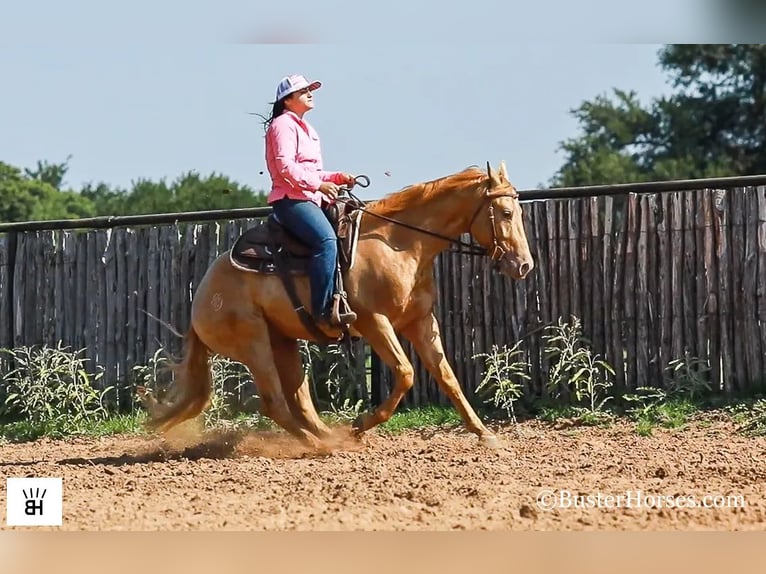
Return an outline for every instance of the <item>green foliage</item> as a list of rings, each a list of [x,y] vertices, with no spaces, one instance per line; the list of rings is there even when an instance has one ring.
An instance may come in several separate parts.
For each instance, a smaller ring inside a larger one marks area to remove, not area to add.
[[[4,163],[0,162],[0,221],[8,222],[86,217],[93,214],[92,204],[77,194],[70,192],[61,192],[48,182],[23,175],[19,169]]]
[[[304,369],[312,389],[312,394],[317,402],[319,410],[326,409],[329,416],[332,420],[346,421],[355,419],[365,408],[364,401],[358,397],[356,381],[366,374],[352,363],[350,357],[343,346],[338,344],[320,345],[301,340],[299,347],[304,365]]]
[[[80,421],[76,427],[64,424],[60,421],[51,420],[35,423],[23,420],[0,423],[0,445],[4,441],[24,442],[36,440],[41,437],[59,439],[74,435],[105,436],[120,434],[143,434],[146,415],[142,412],[119,414],[110,413],[101,419]]]
[[[670,399],[663,392],[653,393],[648,388],[640,388],[636,394],[626,396],[626,400],[636,404],[627,411],[629,415],[636,423],[636,432],[643,436],[649,436],[657,426],[673,429],[678,429],[684,427],[694,413],[698,411],[697,404],[687,399],[680,398]]]
[[[553,404],[544,404],[539,407],[538,417],[545,422],[553,423],[561,419],[576,419],[579,414],[572,405],[555,403]]]
[[[204,413],[204,420],[206,427],[220,426],[224,421],[233,419],[241,408],[240,403],[241,391],[247,386],[253,385],[250,373],[243,364],[219,355],[212,355],[211,360],[211,369],[213,384],[213,391],[209,408]],[[257,394],[252,398],[257,401]]]
[[[512,421],[516,422],[514,403],[522,396],[524,388],[523,381],[530,379],[528,362],[519,360],[515,358],[524,353],[520,348],[521,340],[509,349],[505,344],[501,347],[493,345],[490,353],[482,353],[474,355],[472,359],[483,358],[485,368],[483,372],[482,379],[476,389],[477,395],[483,398],[485,403],[492,403],[494,407],[502,409]]]
[[[615,89],[612,99],[600,94],[571,111],[580,124],[581,134],[561,143],[566,160],[550,183],[555,186],[569,186],[766,173],[766,69],[766,46],[749,44],[685,45],[672,44],[659,51],[659,65],[669,74],[674,93],[642,105],[635,92]]]
[[[624,394],[623,399],[628,405],[626,412],[636,420],[649,417],[655,409],[666,402],[668,398],[667,392],[663,389],[658,387],[637,387],[634,393]]]
[[[105,419],[108,414],[105,398],[113,387],[97,388],[104,372],[99,366],[93,374],[87,367],[87,359],[81,357],[82,351],[72,352],[59,343],[56,347],[22,347],[3,351],[11,370],[3,374],[5,397],[0,409],[2,417],[11,421],[20,420],[37,427],[45,426],[65,432],[75,432],[84,425]]]
[[[204,177],[194,172],[187,172],[168,184],[164,179],[156,182],[146,179],[138,179],[129,190],[115,189],[103,182],[96,184],[88,183],[79,191],[64,188],[64,180],[69,168],[68,157],[66,162],[60,164],[38,161],[35,169],[22,169],[0,162],[0,221],[12,222],[38,220],[65,219],[98,216],[133,215],[144,214],[257,207],[266,205],[266,195],[263,191],[257,192],[222,175],[214,173]]]
[[[615,90],[615,102],[603,96],[598,96],[592,101],[586,101],[572,112],[581,126],[582,135],[565,141],[560,145],[568,160],[554,179],[554,185],[571,186],[622,181],[644,181],[648,176],[642,166],[642,158],[647,146],[647,131],[651,131],[652,113],[642,109],[636,93]]]
[[[430,428],[448,426],[458,426],[462,424],[462,420],[458,412],[451,407],[429,406],[427,407],[398,411],[387,421],[381,424],[379,428],[384,432],[395,434],[401,433],[413,429],[417,429],[424,430]]]
[[[328,411],[324,411],[320,414],[325,420],[334,423],[345,423],[353,421],[365,410],[364,402],[360,399],[355,401],[350,398],[345,398],[340,402],[331,402]]]
[[[202,414],[205,428],[217,427],[235,419],[242,409],[241,398],[243,388],[251,388],[252,382],[249,371],[242,364],[219,355],[212,355],[210,362],[212,389],[209,407]],[[164,349],[160,348],[154,354],[147,365],[138,365],[133,368],[134,379],[139,400],[152,402],[172,400],[173,384],[173,371],[171,367],[172,360],[165,355]],[[258,399],[254,394],[253,399]]]
[[[70,155],[65,162],[61,164],[57,164],[46,161],[38,161],[35,169],[24,168],[24,172],[27,178],[45,183],[50,185],[57,190],[61,190],[63,185],[64,179],[68,170],[68,162],[72,157]]]
[[[239,184],[222,175],[214,174],[204,177],[194,172],[186,172],[170,183],[164,180],[156,182],[140,178],[129,191],[114,189],[103,183],[86,185],[80,193],[92,202],[97,215],[134,215],[143,214],[257,207],[266,205],[266,196],[263,192],[257,193],[248,187]]]
[[[316,387],[315,392],[327,399],[320,407],[327,409],[323,414],[324,418],[332,422],[346,422],[355,418],[364,409],[363,401],[354,398],[354,381],[358,374],[340,345],[319,346],[302,341],[300,347],[307,375]],[[219,355],[212,355],[210,361],[212,383],[211,404],[203,414],[205,427],[209,428],[227,425],[263,426],[263,416],[241,418],[243,414],[257,411],[254,404],[258,400],[249,370],[242,364]],[[173,371],[171,367],[171,359],[167,357],[164,349],[158,349],[147,364],[134,367],[133,373],[139,399],[141,403],[173,401]],[[244,402],[241,397],[250,394]]]
[[[572,316],[571,322],[565,322],[560,317],[556,325],[547,326],[543,336],[545,357],[552,363],[549,371],[548,388],[552,396],[557,397],[562,396],[562,391],[574,398],[576,412],[585,416],[583,423],[609,418],[609,414],[604,407],[611,398],[608,393],[613,385],[614,370],[607,362],[598,358],[591,350],[589,341],[583,336],[580,318]]]
[[[766,399],[759,399],[749,406],[741,405],[729,409],[731,414],[735,421],[739,424],[738,431],[748,436],[766,436]]]
[[[648,436],[657,425],[667,428],[679,428],[686,424],[689,418],[698,408],[700,399],[712,389],[707,374],[710,370],[708,362],[685,353],[684,357],[671,360],[665,368],[665,376],[664,387],[638,387],[635,392],[624,395],[623,399],[628,406],[626,412],[637,424],[637,433]]]
[[[708,361],[690,356],[686,351],[684,357],[672,360],[665,369],[666,375],[665,387],[671,397],[686,397],[693,402],[711,391],[711,382],[708,374],[711,369]]]

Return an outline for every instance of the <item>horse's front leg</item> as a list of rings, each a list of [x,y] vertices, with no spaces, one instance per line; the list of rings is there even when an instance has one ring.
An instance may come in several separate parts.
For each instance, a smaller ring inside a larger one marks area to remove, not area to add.
[[[390,419],[401,400],[414,384],[414,370],[407,355],[402,347],[390,322],[384,315],[378,314],[367,316],[362,316],[354,323],[354,328],[358,330],[370,344],[372,348],[384,363],[392,370],[395,380],[392,391],[385,401],[370,413],[360,415],[353,423],[354,432],[359,435],[373,427]]]
[[[445,356],[442,344],[438,322],[433,314],[429,312],[427,316],[410,324],[403,330],[403,334],[411,343],[424,365],[435,379],[442,390],[449,398],[460,414],[467,428],[478,436],[481,444],[490,447],[498,446],[497,437],[486,428],[468,402],[450,365]]]

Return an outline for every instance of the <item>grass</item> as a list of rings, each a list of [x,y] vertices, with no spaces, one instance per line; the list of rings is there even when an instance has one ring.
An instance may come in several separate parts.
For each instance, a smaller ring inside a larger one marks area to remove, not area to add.
[[[543,403],[536,406],[534,416],[528,417],[552,424],[567,423],[567,426],[608,426],[617,421],[628,421],[633,424],[636,433],[641,436],[651,436],[658,429],[682,430],[691,423],[706,427],[711,426],[714,420],[727,419],[733,422],[741,433],[751,436],[766,435],[766,399],[742,398],[725,400],[720,397],[698,398],[693,400],[687,396],[679,396],[671,397],[663,395],[663,399],[627,403],[620,407],[614,407],[596,417],[590,413],[569,405]]]
[[[52,423],[33,423],[25,421],[0,422],[0,441],[11,442],[27,442],[43,437],[58,439],[73,436],[89,436],[93,437],[123,434],[146,434],[144,427],[146,416],[142,410],[135,414],[126,414],[114,415],[102,420],[81,423],[76,427]],[[397,411],[390,420],[378,427],[381,431],[391,434],[399,434],[408,430],[457,425],[461,424],[460,416],[454,409],[447,407],[430,406],[422,408]],[[274,430],[278,428],[271,420],[260,415],[242,414],[230,420],[219,421],[218,425],[241,429],[262,430]],[[336,413],[327,412],[320,415],[325,422],[332,424],[349,421],[338,417]]]
[[[740,432],[748,436],[762,436],[766,435],[766,399],[760,398],[745,404],[737,404],[727,407],[726,410],[740,428]]]
[[[554,405],[540,405],[538,414],[536,418],[545,422],[552,423],[563,421],[573,425],[582,426],[606,426],[614,422],[615,416],[611,411],[604,409],[600,409],[593,411],[585,408],[568,405]]]
[[[421,429],[433,427],[449,426],[463,424],[458,412],[451,407],[431,406],[427,407],[398,411],[387,421],[378,427],[382,430],[391,434],[397,434],[414,429]]]
[[[114,415],[102,420],[82,423],[76,427],[62,425],[54,423],[33,423],[25,421],[0,422],[0,439],[9,442],[17,442],[32,441],[44,436],[52,438],[63,438],[69,436],[104,436],[120,434],[145,434],[144,423],[147,415],[141,411],[136,414],[126,414]],[[409,430],[462,424],[459,414],[453,408],[432,406],[418,409],[402,410],[394,414],[390,420],[378,427],[385,432],[396,434]],[[260,430],[273,430],[277,428],[271,420],[259,415],[243,415],[223,422],[227,426]],[[322,413],[322,417],[326,422],[333,423],[338,422],[337,416],[333,413]]]
[[[24,442],[31,441],[44,437],[57,439],[74,436],[90,436],[94,437],[121,434],[144,434],[143,424],[146,415],[142,412],[135,414],[119,414],[110,416],[101,420],[82,422],[75,426],[70,423],[59,421],[32,422],[26,421],[12,421],[0,422],[0,441],[11,442]]]
[[[546,358],[551,363],[545,399],[529,397],[530,365],[525,361],[520,342],[510,348],[493,346],[491,352],[474,355],[483,362],[483,377],[473,399],[481,403],[478,415],[489,424],[517,424],[517,417],[553,423],[558,427],[610,426],[617,421],[630,421],[639,435],[649,436],[658,428],[683,429],[691,420],[712,422],[702,411],[714,411],[730,418],[744,435],[766,435],[766,398],[720,397],[711,392],[708,363],[687,354],[670,362],[664,370],[662,385],[638,388],[632,393],[616,396],[613,392],[614,370],[593,351],[577,317],[567,324],[562,319],[546,328],[544,337]],[[28,441],[44,436],[59,438],[76,435],[144,434],[145,412],[117,415],[111,411],[113,387],[104,387],[102,367],[89,365],[83,351],[72,350],[59,344],[55,347],[24,347],[0,350],[0,441]],[[341,347],[306,345],[301,352],[311,363],[312,389],[327,388],[314,398],[324,411],[319,415],[328,425],[349,424],[368,408],[346,384],[356,376]],[[218,356],[212,359],[213,390],[211,406],[205,411],[203,421],[205,428],[248,429],[278,429],[272,421],[241,403],[240,389],[251,382],[243,365]],[[376,428],[382,433],[397,434],[412,429],[462,426],[461,418],[453,407],[432,406],[398,410],[390,420]],[[160,398],[167,385],[165,352],[159,348],[148,365],[134,367],[133,375],[141,396]],[[236,414],[243,409],[249,414]]]
[[[654,429],[658,427],[673,429],[682,429],[694,416],[700,412],[700,406],[687,399],[675,399],[667,402],[655,405],[639,413],[635,418],[637,433],[643,436],[648,436],[652,434]]]
[[[568,426],[608,426],[618,421],[630,421],[634,426],[635,432],[642,436],[651,436],[658,428],[681,430],[692,422],[710,426],[709,412],[731,420],[740,432],[748,436],[766,436],[766,399],[741,400],[734,402],[709,404],[684,398],[673,398],[620,413],[613,411],[608,416],[592,418],[589,413],[571,406],[550,404],[538,407],[535,414],[523,418],[551,423],[567,422]],[[112,415],[99,420],[79,421],[76,425],[59,420],[46,422],[12,421],[0,421],[0,442],[28,442],[43,437],[58,439],[74,436],[86,436],[95,437],[125,434],[139,435],[146,434],[144,426],[146,416],[143,410],[133,414]],[[395,435],[411,430],[461,427],[462,421],[455,408],[442,406],[429,406],[420,408],[400,409],[386,422],[377,427],[380,432]],[[231,419],[219,421],[216,426],[221,426],[253,430],[274,430],[279,428],[269,419],[257,414],[241,414]],[[349,423],[349,418],[339,418],[336,412],[325,412],[320,415],[328,424]],[[510,424],[511,420],[493,417],[488,412],[478,412],[482,420]]]
[[[720,397],[711,391],[709,363],[686,353],[668,363],[657,386],[640,387],[619,397],[613,390],[615,370],[594,352],[578,318],[573,316],[569,323],[560,318],[557,323],[547,326],[543,335],[545,357],[550,369],[543,399],[529,396],[530,368],[519,340],[512,348],[494,345],[489,352],[472,356],[482,362],[482,379],[472,399],[480,404],[479,417],[491,424],[517,424],[517,417],[553,423],[557,427],[609,426],[618,421],[630,421],[639,435],[650,436],[656,428],[683,429],[690,421],[710,423],[721,414],[733,421],[744,435],[766,435],[766,399],[762,397]],[[44,436],[55,438],[77,435],[145,434],[143,410],[115,416],[109,405],[114,405],[114,387],[105,386],[103,367],[90,364],[83,350],[73,350],[59,343],[54,347],[24,347],[0,350],[0,441],[29,441]],[[349,424],[368,408],[349,385],[358,375],[341,345],[323,346],[308,344],[301,347],[317,404],[322,406],[320,416],[328,425]],[[242,389],[251,385],[246,367],[223,357],[214,356],[211,363],[213,383],[212,401],[201,420],[206,428],[277,430],[275,423],[243,404]],[[382,433],[396,434],[415,429],[462,426],[462,420],[453,407],[433,406],[398,410],[390,420],[376,428]],[[147,365],[134,366],[132,374],[138,395],[160,400],[169,382],[166,351],[158,349]],[[702,411],[718,412],[712,419]],[[257,395],[245,400],[256,401]]]

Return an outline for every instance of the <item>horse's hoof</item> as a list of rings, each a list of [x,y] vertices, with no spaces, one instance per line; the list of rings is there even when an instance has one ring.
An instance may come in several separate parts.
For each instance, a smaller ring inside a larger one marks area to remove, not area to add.
[[[359,414],[354,420],[352,424],[352,433],[356,436],[360,436],[364,431],[364,414]]]
[[[315,451],[322,451],[326,446],[322,440],[311,433],[304,431],[300,437],[300,441],[308,448]]]
[[[352,439],[356,441],[361,443],[362,442],[365,435],[364,431],[360,429],[352,429],[350,435]]]
[[[479,437],[479,442],[480,446],[490,449],[496,449],[500,447],[500,443],[498,439],[495,435],[491,434],[487,434]]]

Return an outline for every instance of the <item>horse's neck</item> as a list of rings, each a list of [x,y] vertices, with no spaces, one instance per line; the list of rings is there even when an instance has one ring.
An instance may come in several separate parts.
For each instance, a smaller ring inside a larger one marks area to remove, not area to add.
[[[410,208],[391,214],[384,212],[386,217],[406,225],[403,225],[380,219],[372,215],[365,215],[360,231],[362,235],[369,233],[378,233],[382,235],[397,248],[421,259],[424,264],[431,264],[436,256],[450,246],[449,241],[406,227],[410,226],[451,239],[457,239],[462,234],[468,231],[473,206],[468,191],[444,193],[418,203]]]

